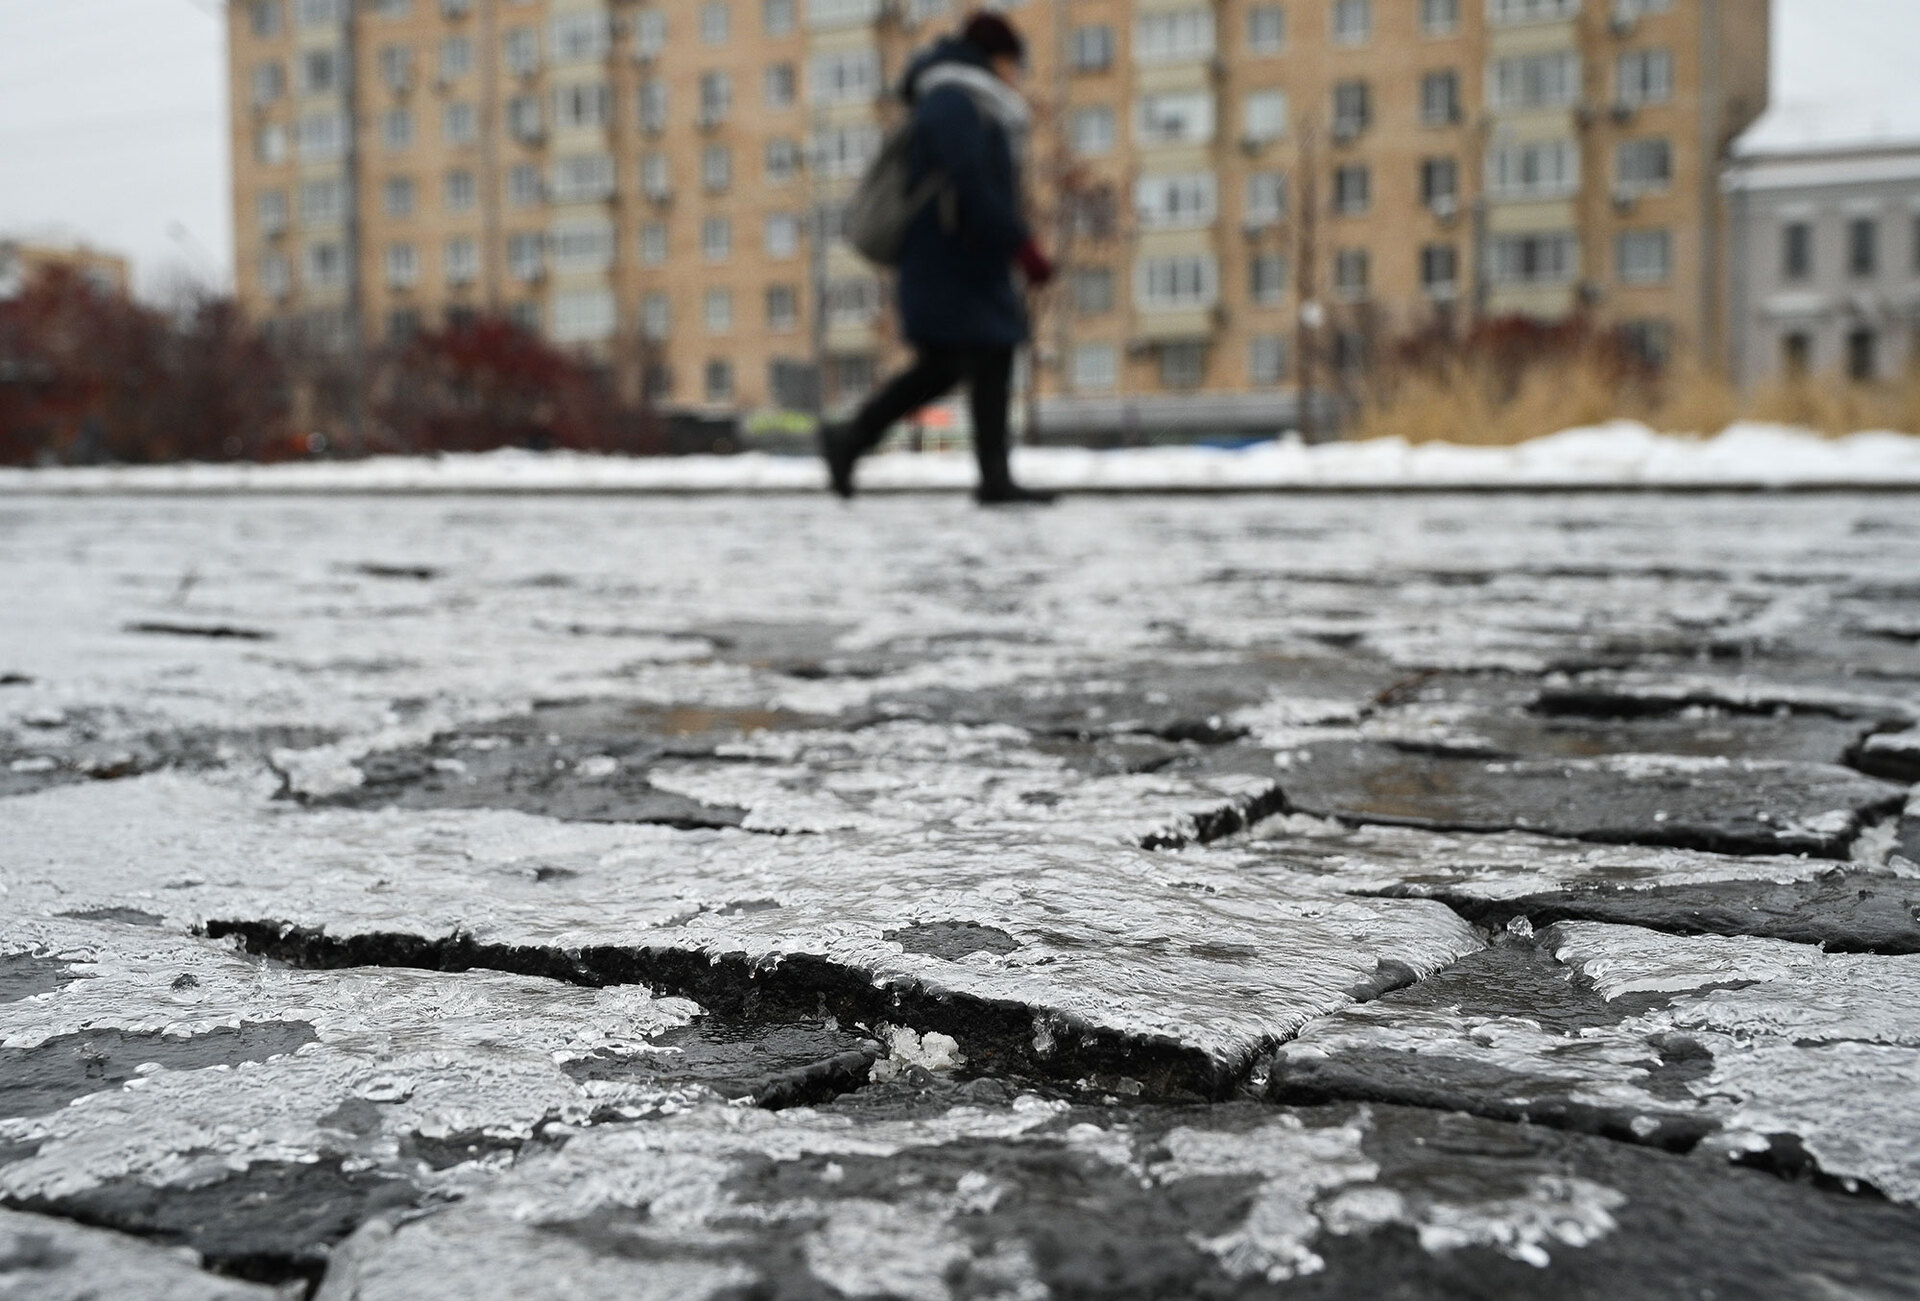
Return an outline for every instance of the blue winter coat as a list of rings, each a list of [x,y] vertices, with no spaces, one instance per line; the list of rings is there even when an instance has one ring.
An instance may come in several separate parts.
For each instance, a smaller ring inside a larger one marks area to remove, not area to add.
[[[933,169],[943,172],[951,185],[958,219],[949,226],[939,201],[926,204],[906,231],[898,271],[899,304],[904,334],[916,346],[944,348],[1014,348],[1028,336],[1027,315],[1013,273],[1014,256],[1030,235],[1021,213],[1015,163],[1006,130],[982,112],[966,89],[952,85],[936,86],[922,96],[915,92],[920,75],[940,62],[961,61],[986,69],[988,60],[969,44],[949,37],[916,60],[905,77],[904,93],[912,109],[911,174],[916,185]]]

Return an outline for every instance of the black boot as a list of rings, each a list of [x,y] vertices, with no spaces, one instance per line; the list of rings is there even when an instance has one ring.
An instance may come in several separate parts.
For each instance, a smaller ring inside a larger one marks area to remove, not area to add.
[[[844,500],[851,500],[855,495],[854,472],[857,456],[852,444],[851,431],[843,425],[822,421],[817,430],[818,447],[829,474],[831,491]]]
[[[1056,501],[1058,494],[1052,491],[1029,489],[1009,482],[992,486],[983,485],[975,491],[975,501],[982,506],[1049,505]]]

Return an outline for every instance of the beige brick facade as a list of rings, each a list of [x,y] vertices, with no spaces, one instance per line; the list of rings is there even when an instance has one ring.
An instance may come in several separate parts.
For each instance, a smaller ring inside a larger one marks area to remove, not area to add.
[[[1769,0],[1032,0],[1009,11],[1033,43],[1029,91],[1038,106],[1032,214],[1066,267],[1039,320],[1039,383],[1049,424],[1291,425],[1300,379],[1325,387],[1390,339],[1434,322],[1519,312],[1555,318],[1583,308],[1659,347],[1723,354],[1725,245],[1717,177],[1726,145],[1766,100]],[[894,108],[876,101],[913,50],[956,22],[958,11],[931,0],[365,0],[262,0],[234,5],[231,56],[239,290],[248,309],[340,338],[355,303],[369,342],[463,311],[514,312],[562,344],[593,352],[669,406],[740,412],[804,403],[817,364],[831,403],[851,398],[898,360],[887,286],[843,246],[818,240]]]

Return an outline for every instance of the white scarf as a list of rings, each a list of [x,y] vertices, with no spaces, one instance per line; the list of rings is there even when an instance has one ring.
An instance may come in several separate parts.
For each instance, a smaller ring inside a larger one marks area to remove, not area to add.
[[[1006,131],[1017,168],[1023,159],[1032,120],[1032,110],[1026,101],[1015,89],[987,70],[964,62],[944,61],[935,64],[920,75],[914,87],[916,96],[923,95],[940,86],[956,86],[968,92],[981,112],[999,124]]]

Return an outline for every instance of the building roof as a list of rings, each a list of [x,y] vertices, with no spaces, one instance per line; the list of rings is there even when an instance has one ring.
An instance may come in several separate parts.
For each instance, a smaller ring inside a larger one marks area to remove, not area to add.
[[[1902,96],[1880,96],[1850,100],[1788,100],[1776,104],[1734,143],[1733,152],[1736,159],[1874,149],[1905,145],[1920,147],[1920,91]]]

